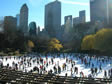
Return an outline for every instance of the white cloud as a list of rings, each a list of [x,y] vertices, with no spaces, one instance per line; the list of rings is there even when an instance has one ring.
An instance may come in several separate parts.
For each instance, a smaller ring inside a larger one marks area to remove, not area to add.
[[[79,2],[68,0],[57,0],[60,1],[63,3],[68,4],[73,4],[85,6],[89,6],[89,3]],[[54,0],[53,0],[51,1],[56,1]]]
[[[68,4],[72,4],[84,6],[89,6],[89,3],[84,2],[86,3],[83,2],[79,2],[71,0],[57,0],[60,1],[63,3]],[[34,6],[36,6],[37,4],[41,4],[39,3],[46,1],[44,0],[29,0],[29,3],[33,5]],[[51,1],[56,1],[54,0],[48,0]]]
[[[36,6],[36,5],[41,3],[43,0],[29,0],[29,3],[34,6]]]

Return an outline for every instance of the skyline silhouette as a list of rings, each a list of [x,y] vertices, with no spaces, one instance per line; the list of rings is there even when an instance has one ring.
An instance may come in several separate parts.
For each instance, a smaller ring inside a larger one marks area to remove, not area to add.
[[[29,10],[29,18],[28,23],[32,22],[30,21],[35,21],[37,24],[38,25],[42,28],[44,27],[44,17],[45,5],[55,0],[37,0],[39,1],[35,0],[27,0],[21,1],[17,0],[15,1],[1,1],[2,4],[0,4],[0,8],[2,8],[0,10],[2,10],[1,14],[0,12],[0,17],[5,16],[16,16],[16,14],[18,14],[21,7],[25,2],[28,6]],[[61,1],[62,7],[61,24],[64,24],[64,17],[68,15],[72,15],[74,17],[78,17],[79,15],[79,11],[84,10],[86,10],[87,20],[88,22],[90,17],[89,11],[89,7],[88,3],[89,5],[89,0],[81,1],[83,0],[76,0],[75,2],[72,0],[67,1],[69,0],[64,1],[66,0],[58,0]],[[6,6],[7,4],[7,8]]]

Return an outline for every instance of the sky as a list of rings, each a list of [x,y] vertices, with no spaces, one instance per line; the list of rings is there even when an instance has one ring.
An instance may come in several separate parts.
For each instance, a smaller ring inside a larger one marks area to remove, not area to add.
[[[15,18],[16,14],[19,14],[20,13],[20,9],[23,4],[26,3],[29,9],[29,18],[28,23],[33,22],[31,21],[35,21],[38,27],[39,25],[42,28],[44,28],[44,13],[45,5],[53,1],[56,1],[54,0],[1,0],[0,3],[0,18],[6,16],[14,16]],[[57,0],[61,2],[62,9],[61,9],[62,11],[61,24],[65,23],[64,22],[64,17],[68,15],[72,15],[74,17],[78,17],[79,15],[79,11],[84,10],[86,10],[86,21],[90,21],[90,13],[89,0]]]

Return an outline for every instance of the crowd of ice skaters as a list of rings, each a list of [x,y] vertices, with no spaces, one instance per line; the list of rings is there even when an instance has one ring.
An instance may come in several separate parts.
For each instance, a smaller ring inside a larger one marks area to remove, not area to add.
[[[88,77],[97,77],[98,74],[101,73],[103,74],[103,77],[112,77],[112,67],[111,67],[112,62],[112,58],[110,57],[105,56],[101,56],[91,55],[91,56],[87,54],[82,54],[68,53],[63,53],[59,54],[59,53],[57,54],[29,54],[22,56],[0,56],[0,68],[5,68],[9,69],[20,70],[24,72],[29,72],[43,74],[53,74],[60,75],[64,74],[64,76],[68,76]],[[84,69],[89,69],[88,71],[84,71],[83,69],[80,70],[81,65]],[[109,68],[104,68],[108,66],[110,66]],[[76,65],[80,65],[80,67],[78,66]]]

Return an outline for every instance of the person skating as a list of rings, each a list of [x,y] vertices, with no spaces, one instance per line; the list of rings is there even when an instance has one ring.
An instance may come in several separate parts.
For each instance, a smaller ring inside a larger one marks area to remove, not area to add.
[[[95,68],[95,73],[97,76],[97,68]]]
[[[58,67],[58,74],[62,73],[61,72],[61,69],[59,65]]]
[[[107,71],[105,69],[104,74],[105,79],[107,76]]]

